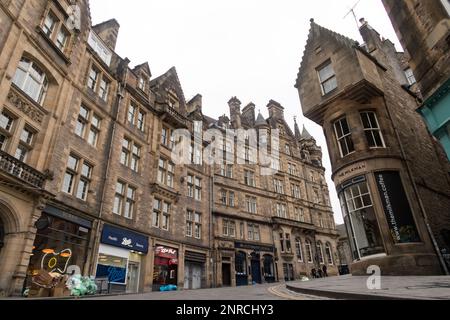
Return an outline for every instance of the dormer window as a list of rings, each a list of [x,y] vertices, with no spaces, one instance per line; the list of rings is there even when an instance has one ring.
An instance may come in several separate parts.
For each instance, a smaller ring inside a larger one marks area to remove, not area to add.
[[[318,74],[321,85],[322,94],[325,95],[337,88],[337,82],[335,73],[330,60],[327,63],[318,69]]]
[[[16,71],[15,75],[13,79],[13,83],[33,100],[39,104],[42,104],[43,100],[44,100],[48,85],[48,81],[44,72],[33,62],[25,58],[22,58]]]
[[[138,83],[138,88],[143,91],[146,91],[146,82],[147,82],[145,78],[142,75],[140,78],[139,76]]]

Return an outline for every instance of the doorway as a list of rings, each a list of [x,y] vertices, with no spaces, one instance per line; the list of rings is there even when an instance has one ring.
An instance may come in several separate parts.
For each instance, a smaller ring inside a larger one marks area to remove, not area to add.
[[[139,274],[140,268],[139,263],[133,262],[129,262],[128,267],[127,288],[126,292],[131,293],[137,293],[139,289]]]
[[[230,287],[231,285],[231,264],[223,263],[222,266],[222,286],[225,287]]]
[[[191,290],[201,289],[202,285],[202,274],[203,266],[202,264],[185,262],[185,272],[184,289]]]
[[[260,256],[258,255],[252,255],[251,265],[252,279],[253,283],[261,284],[262,282],[261,269],[261,265]]]

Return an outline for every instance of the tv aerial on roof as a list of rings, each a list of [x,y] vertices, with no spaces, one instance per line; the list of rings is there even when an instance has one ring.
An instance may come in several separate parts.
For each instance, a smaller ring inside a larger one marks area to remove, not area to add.
[[[343,18],[343,19],[347,18],[350,14],[352,14],[355,20],[358,29],[359,31],[359,27],[360,27],[358,23],[358,20],[356,16],[355,9],[357,6],[361,1],[362,0],[358,0],[350,9]]]

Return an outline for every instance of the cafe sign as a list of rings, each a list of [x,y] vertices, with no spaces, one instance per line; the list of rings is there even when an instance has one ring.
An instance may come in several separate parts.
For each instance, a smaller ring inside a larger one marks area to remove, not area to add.
[[[162,246],[157,246],[155,250],[155,256],[159,257],[164,258],[170,259],[177,260],[178,257],[178,253],[176,249],[166,247]]]

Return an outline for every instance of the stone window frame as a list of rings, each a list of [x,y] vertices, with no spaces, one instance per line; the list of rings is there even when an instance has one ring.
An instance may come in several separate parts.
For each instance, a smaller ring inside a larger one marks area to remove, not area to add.
[[[203,197],[202,198],[203,190],[203,180],[202,178],[191,173],[189,173],[188,172],[186,182],[187,180],[187,195],[188,197],[196,200],[197,201],[201,201]]]
[[[370,149],[385,149],[386,147],[384,136],[381,129],[380,123],[378,119],[377,113],[373,110],[360,110],[359,112],[361,123],[365,133],[366,141],[367,142]],[[378,146],[376,140],[375,134],[376,132],[379,136],[380,141],[381,139],[381,146]],[[366,115],[366,121],[368,121],[369,127],[365,126],[363,116]],[[369,140],[368,134],[370,134],[375,146],[371,146],[371,142]],[[373,116],[375,120],[375,125],[370,118],[369,114],[373,115]]]
[[[85,141],[91,146],[95,148],[97,147],[100,134],[101,130],[101,126],[103,119],[99,114],[94,111],[83,102],[80,104],[80,108],[78,113],[77,122],[75,126],[74,134]],[[94,144],[90,142],[92,131],[96,136]],[[80,123],[83,127],[81,134],[78,131],[78,126]],[[82,115],[82,109],[87,110],[87,116]],[[94,123],[97,122],[97,124]]]
[[[60,190],[65,194],[75,197],[75,198],[87,203],[89,191],[92,181],[93,172],[95,167],[92,163],[84,159],[83,157],[74,151],[70,152],[66,162],[66,168],[64,176]],[[70,175],[70,189],[65,189],[66,179]],[[84,182],[84,197],[79,195],[80,193],[80,188]],[[74,167],[71,166],[69,161],[72,157],[76,162]],[[84,171],[85,167],[89,168],[88,175]]]
[[[349,124],[347,116],[343,116],[332,122],[334,123],[333,124],[333,128],[336,140],[338,146],[339,152],[341,158],[344,158],[356,152],[355,146],[354,143],[352,136],[353,136],[352,129]],[[343,146],[341,144],[342,141],[344,141],[348,152],[344,154]],[[343,132],[345,131],[344,128],[342,121],[343,122],[344,120],[348,129],[349,129],[347,133]],[[342,135],[339,134],[337,125],[339,124]]]
[[[236,238],[236,221],[228,219],[223,219],[222,222],[222,233],[224,237]],[[232,231],[234,232],[231,232]]]
[[[159,184],[166,186],[172,189],[174,188],[175,176],[175,164],[171,161],[161,156],[158,160],[158,171],[157,180]]]
[[[142,148],[144,147],[132,139],[125,135],[122,140],[122,145],[120,161],[121,164],[136,173],[140,173],[141,164]],[[127,144],[124,143],[127,142]]]
[[[159,197],[155,197],[153,200],[152,217],[152,228],[155,228],[160,229],[164,231],[170,231],[170,227],[172,214],[172,203],[163,199]],[[168,221],[167,222],[166,228],[164,225],[164,220]],[[157,218],[157,224],[155,224],[155,215]],[[160,203],[158,207],[155,207],[156,203]],[[165,207],[167,207],[167,210],[165,210]]]
[[[53,4],[50,2],[45,10],[40,22],[38,26],[40,32],[45,39],[55,48],[60,55],[61,53],[67,62],[73,48],[73,44],[74,34],[70,27],[65,24],[68,18],[68,13],[64,12],[59,9]],[[46,29],[46,20],[51,14],[55,19],[53,27],[49,35]],[[67,36],[63,47],[61,48],[59,44],[59,37],[62,32],[65,32]]]
[[[261,241],[261,229],[259,225],[257,224],[252,223],[248,223],[247,226],[247,230],[248,240],[257,242]]]
[[[47,96],[50,81],[46,71],[35,59],[28,57],[24,55],[21,58],[15,70],[15,73],[11,81],[14,85],[17,88],[37,105],[42,106]],[[39,85],[39,96],[35,97],[31,96],[31,92],[25,91],[26,85],[30,79]],[[20,78],[18,77],[19,73],[18,74],[19,69],[24,74],[23,78],[22,83],[19,83]],[[37,79],[35,74],[40,74],[41,79]]]
[[[247,170],[244,170],[244,184],[247,186],[255,188],[256,186],[256,182],[255,171],[249,170],[245,169]]]
[[[186,215],[186,234],[185,232],[186,237],[190,238],[194,238],[198,240],[202,240],[202,213],[200,213],[194,210],[188,209],[187,208]],[[187,231],[190,230],[189,232]]]
[[[274,185],[274,189],[275,193],[284,195],[285,193],[284,181],[276,178],[275,177],[273,181]]]
[[[282,203],[276,203],[276,216],[283,219],[288,219],[289,214],[288,212],[288,208],[286,204]]]
[[[91,58],[88,68],[86,79],[86,88],[91,91],[105,103],[109,103],[111,95],[112,90],[111,89],[113,80],[101,66],[92,59]],[[97,77],[94,85],[90,84],[91,80],[91,71],[96,70]],[[101,95],[101,88],[102,82],[107,83],[107,89],[103,91],[108,93]]]
[[[337,77],[336,73],[334,69],[332,60],[330,59],[329,59],[323,63],[316,68],[316,70],[321,89],[322,95],[322,96],[326,96],[334,91],[338,88]],[[323,79],[322,80],[321,72],[327,68],[331,66],[332,73],[333,74],[329,76]],[[331,89],[327,91],[325,89],[324,85],[333,80],[335,81],[335,86]]]
[[[303,250],[302,246],[302,242],[300,238],[301,237],[296,237],[295,240],[295,245],[296,253],[298,261],[303,263],[304,261]]]
[[[116,215],[124,217],[125,219],[132,220],[134,219],[136,213],[136,209],[137,197],[138,188],[121,179],[118,179],[116,185],[114,201],[113,212]],[[120,208],[118,212],[116,212],[116,200],[119,199]],[[118,188],[120,184],[122,187],[119,192]],[[130,191],[132,192],[130,196]],[[128,214],[126,215],[126,211]]]
[[[313,264],[314,263],[314,259],[312,247],[312,243],[311,240],[307,239],[305,241],[305,247],[307,255],[306,254],[307,259],[307,263],[309,264]]]
[[[258,198],[254,196],[250,195],[246,195],[245,198],[245,203],[246,207],[245,210],[249,213],[253,214],[257,214],[258,212]]]
[[[321,241],[317,241],[316,245],[317,255],[318,261],[320,265],[325,265],[325,260],[323,248],[323,245]]]
[[[325,250],[326,262],[329,263],[327,264],[332,266],[334,265],[333,252],[331,244],[328,241],[325,245]]]

